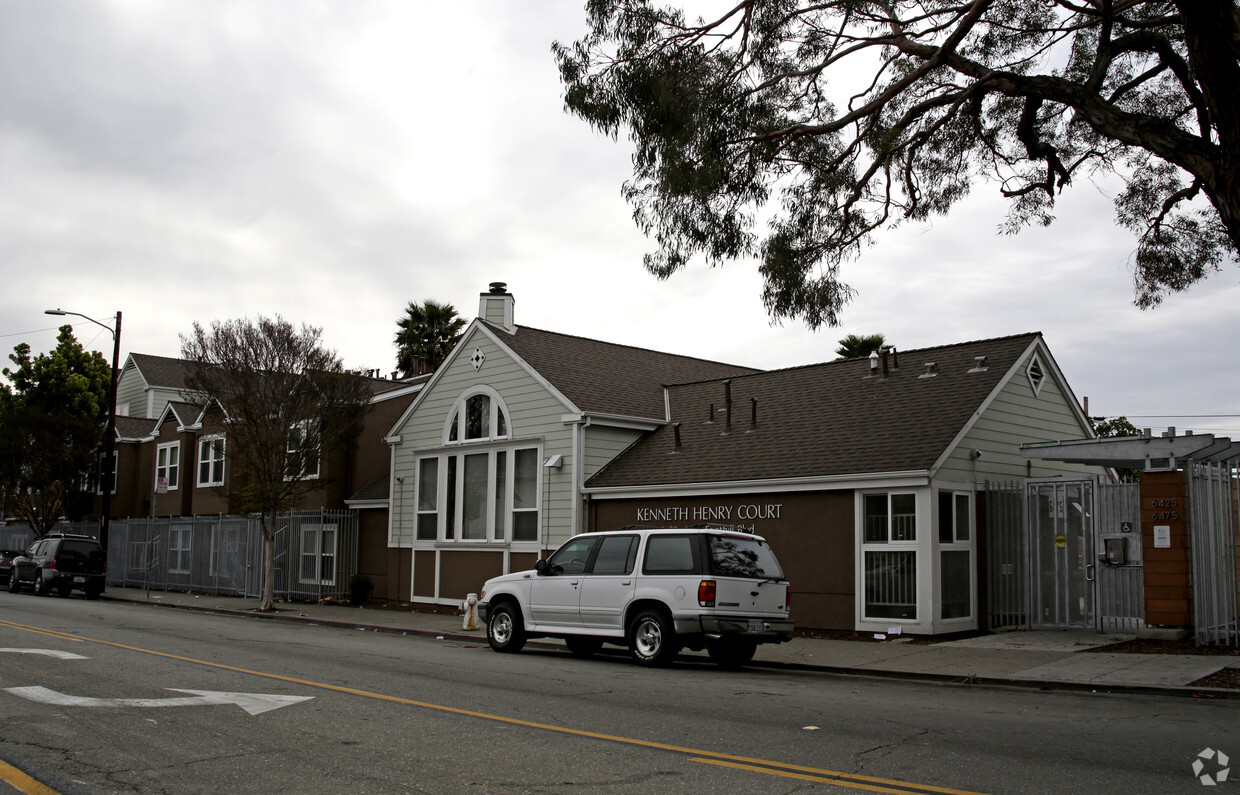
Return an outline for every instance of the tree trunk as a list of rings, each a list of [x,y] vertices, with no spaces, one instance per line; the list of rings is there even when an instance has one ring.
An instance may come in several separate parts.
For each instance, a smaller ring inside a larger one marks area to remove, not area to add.
[[[275,514],[265,514],[263,521],[264,557],[262,595],[259,608],[260,611],[274,611],[274,586],[275,532],[277,518]]]

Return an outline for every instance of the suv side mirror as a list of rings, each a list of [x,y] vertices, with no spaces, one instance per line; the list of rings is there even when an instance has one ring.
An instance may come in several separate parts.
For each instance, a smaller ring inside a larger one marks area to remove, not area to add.
[[[545,575],[548,571],[548,564],[545,559],[541,559],[536,562],[535,567],[536,572],[540,575]]]

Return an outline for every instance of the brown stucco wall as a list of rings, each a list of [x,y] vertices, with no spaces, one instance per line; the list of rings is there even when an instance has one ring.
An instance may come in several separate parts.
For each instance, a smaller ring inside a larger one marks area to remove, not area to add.
[[[627,500],[592,499],[588,524],[592,530],[613,530],[630,525],[684,527],[705,523],[735,526],[767,538],[791,582],[793,618],[800,628],[829,629],[853,629],[855,625],[855,544],[853,491],[835,491]]]
[[[442,551],[440,561],[440,598],[452,600],[462,600],[470,593],[479,593],[486,579],[503,574],[503,553],[496,551]]]

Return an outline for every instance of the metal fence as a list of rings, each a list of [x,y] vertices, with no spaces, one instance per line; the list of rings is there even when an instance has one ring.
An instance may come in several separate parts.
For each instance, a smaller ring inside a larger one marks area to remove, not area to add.
[[[262,596],[265,548],[260,517],[222,515],[212,516],[112,520],[109,527],[107,584],[117,586],[258,597]],[[358,518],[354,511],[295,512],[279,516],[275,537],[274,590],[275,598],[298,601],[350,597],[350,582],[358,566]],[[65,530],[98,536],[98,524],[60,526]]]
[[[989,482],[985,482],[985,531],[988,620],[987,628],[993,631],[1028,628],[1029,624],[1028,567],[1028,545],[1023,518],[1024,485],[1019,482]]]
[[[26,550],[32,544],[36,537],[32,529],[27,525],[0,525],[0,550],[6,551],[19,552]]]
[[[1218,644],[1240,646],[1240,587],[1237,570],[1240,566],[1237,545],[1237,481],[1229,466],[1214,464],[1191,464],[1189,470],[1190,532],[1193,578],[1193,616],[1196,641],[1199,645]]]

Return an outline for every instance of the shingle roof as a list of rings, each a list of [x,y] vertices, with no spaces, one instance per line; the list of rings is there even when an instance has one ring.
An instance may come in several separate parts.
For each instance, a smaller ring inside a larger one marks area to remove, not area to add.
[[[388,500],[390,496],[390,471],[376,478],[348,498],[347,502],[359,502]]]
[[[164,357],[138,353],[131,353],[130,357],[141,372],[147,382],[148,386],[182,390],[186,388],[186,380],[192,363],[187,360]]]
[[[872,377],[867,359],[847,360],[731,378],[732,429],[725,434],[725,388],[722,380],[677,386],[669,390],[672,422],[680,422],[681,448],[675,453],[675,429],[669,424],[648,435],[590,479],[587,487],[605,487],[719,482],[925,470],[931,467],[1023,353],[1041,336],[1033,333],[898,353],[899,366],[886,377]],[[988,356],[988,369],[972,373],[976,356]],[[938,375],[919,378],[928,362],[937,362]],[[756,398],[757,426],[751,427],[751,398]],[[715,407],[714,423],[708,422],[711,404]]]
[[[153,432],[157,423],[156,419],[122,416],[118,415],[115,419],[116,435],[118,439],[131,440],[139,440],[149,437]]]
[[[521,326],[511,335],[489,323],[503,342],[582,411],[662,420],[665,416],[662,385],[730,377],[762,372],[756,369],[583,338]]]

